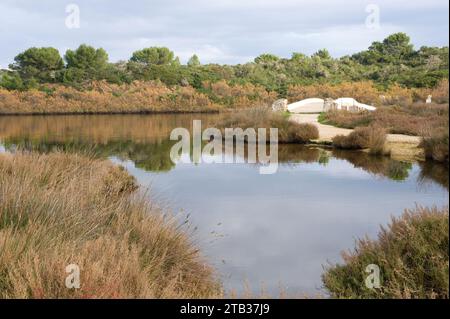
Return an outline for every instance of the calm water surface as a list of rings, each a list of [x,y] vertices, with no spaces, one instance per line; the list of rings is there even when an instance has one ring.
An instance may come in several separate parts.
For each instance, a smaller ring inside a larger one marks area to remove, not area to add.
[[[380,225],[386,225],[392,216],[399,216],[405,208],[412,208],[416,205],[435,205],[439,207],[448,205],[448,167],[432,163],[404,163],[385,158],[374,157],[358,152],[336,151],[290,145],[280,145],[279,154],[280,167],[274,175],[259,175],[259,166],[251,164],[173,164],[168,154],[173,143],[167,138],[174,127],[191,127],[193,119],[201,119],[205,128],[218,120],[216,115],[107,115],[101,116],[70,116],[0,117],[0,150],[13,151],[19,147],[46,152],[56,148],[74,151],[87,149],[124,165],[142,185],[150,187],[152,196],[161,204],[184,216],[189,214],[192,227],[196,227],[194,238],[211,264],[217,268],[227,288],[242,289],[245,282],[256,292],[263,286],[269,293],[277,294],[281,286],[291,292],[320,293],[322,268],[329,262],[340,262],[340,251],[354,247],[355,238],[366,236],[375,237]]]

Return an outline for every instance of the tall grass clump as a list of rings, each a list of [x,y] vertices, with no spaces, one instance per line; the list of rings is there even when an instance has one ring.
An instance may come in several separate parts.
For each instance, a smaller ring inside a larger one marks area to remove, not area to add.
[[[448,128],[442,129],[432,130],[431,133],[425,134],[420,145],[424,150],[426,158],[432,159],[436,161],[443,162],[449,162],[449,133]]]
[[[308,123],[297,123],[290,120],[289,117],[282,113],[274,112],[269,108],[265,107],[258,107],[233,113],[226,117],[216,123],[217,127],[222,129],[229,128],[241,128],[244,130],[248,128],[253,128],[257,132],[258,128],[266,128],[268,132],[268,128],[278,128],[278,139],[280,143],[306,143],[319,137],[319,132],[316,125]]]
[[[334,298],[449,298],[449,216],[448,207],[443,209],[418,207],[412,210],[407,210],[400,218],[393,218],[391,224],[386,228],[382,228],[376,240],[364,239],[358,240],[354,250],[343,253],[344,263],[331,266],[325,272],[322,279],[325,287]],[[380,271],[380,287],[372,289],[366,288],[365,281],[368,275],[365,271],[366,267],[371,264],[379,265]]]
[[[386,141],[386,132],[383,128],[375,126],[369,127],[359,127],[346,136],[342,135],[338,135],[334,137],[332,142],[335,147],[342,149],[369,149],[369,153],[376,155],[383,154],[384,150],[384,146]]]
[[[180,227],[179,221],[162,211],[137,192],[134,179],[123,170],[109,162],[84,156],[55,153],[44,155],[19,154],[0,154],[0,298],[193,298],[218,296],[221,292],[210,268],[204,264],[197,250],[190,240],[187,229]],[[69,289],[65,286],[66,268],[70,263],[80,266],[80,289]]]

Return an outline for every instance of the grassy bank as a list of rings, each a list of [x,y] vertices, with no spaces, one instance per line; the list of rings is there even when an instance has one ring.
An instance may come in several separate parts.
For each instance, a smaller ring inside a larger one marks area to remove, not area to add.
[[[354,250],[343,253],[344,264],[330,266],[323,276],[323,281],[326,288],[334,298],[449,298],[449,216],[448,209],[424,208],[419,207],[413,210],[408,210],[399,218],[394,218],[388,228],[382,228],[378,236],[378,240],[362,239],[358,241]],[[365,271],[369,264],[376,264],[380,270],[380,288],[368,289],[365,284],[366,279],[369,274]]]
[[[224,293],[211,268],[206,265],[190,239],[188,231],[175,219],[166,214],[138,193],[134,179],[122,169],[106,161],[75,154],[57,153],[42,155],[32,153],[0,154],[0,298],[196,298],[223,297]],[[344,254],[344,264],[329,266],[323,277],[324,285],[334,298],[448,298],[448,209],[418,209],[406,212],[401,218],[394,219],[389,227],[382,230],[377,241],[366,239],[358,241],[356,250]],[[365,288],[364,281],[367,275],[364,270],[368,264],[379,264],[382,274],[382,289],[370,290]],[[81,289],[67,289],[65,267],[70,264],[76,264],[80,267]],[[373,174],[403,175],[405,167],[392,166],[385,159],[380,167],[379,161],[373,161]],[[304,160],[314,160],[321,155],[317,148],[312,156]],[[448,176],[437,170],[433,175]],[[369,160],[360,160],[364,166]],[[355,153],[342,153],[346,156]]]
[[[373,112],[362,112],[358,113],[343,111],[333,111],[322,113],[319,117],[319,123],[345,128],[356,128],[361,133],[383,129],[388,133],[395,134],[403,134],[423,137],[423,141],[419,147],[423,148],[426,158],[448,163],[449,159],[449,104],[421,104],[415,104],[405,107],[388,107],[384,106],[379,108]],[[356,133],[347,138],[341,137],[337,137],[334,144],[339,147],[346,148],[361,148],[354,137],[361,134]]]
[[[0,298],[188,298],[220,296],[221,290],[210,268],[204,264],[196,248],[190,240],[187,231],[180,227],[178,221],[170,217],[143,197],[137,194],[134,180],[124,171],[108,162],[78,155],[69,155],[61,153],[52,153],[48,155],[22,154],[0,154]],[[65,288],[66,268],[68,264],[76,264],[80,267],[81,289]]]

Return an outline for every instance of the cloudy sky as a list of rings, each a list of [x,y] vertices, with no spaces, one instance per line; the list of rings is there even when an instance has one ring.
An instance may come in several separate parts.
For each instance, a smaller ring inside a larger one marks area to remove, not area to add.
[[[76,48],[81,42],[106,48],[112,61],[128,59],[133,51],[147,46],[168,46],[185,62],[194,52],[198,54],[202,62],[233,63],[247,62],[265,51],[289,58],[292,52],[312,53],[325,47],[335,56],[341,56],[367,48],[372,41],[380,40],[392,33],[402,31],[410,35],[415,46],[447,46],[449,34],[448,1],[444,0],[235,0],[132,0],[125,1],[87,0],[63,1],[59,0],[0,0],[0,67],[6,67],[18,52],[33,46],[54,46],[64,53],[67,48]],[[74,4],[79,8],[80,18],[79,28],[67,28],[66,21],[73,22],[74,10],[66,11],[69,4]],[[376,23],[379,10],[379,25]]]

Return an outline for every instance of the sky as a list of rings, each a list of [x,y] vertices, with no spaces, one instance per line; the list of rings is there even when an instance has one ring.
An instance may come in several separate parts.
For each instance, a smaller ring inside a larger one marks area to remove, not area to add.
[[[282,57],[290,57],[293,51],[309,54],[326,47],[333,56],[338,57],[364,50],[374,41],[380,41],[388,35],[397,32],[404,32],[408,34],[416,48],[423,46],[448,46],[449,31],[448,0],[235,0],[130,0],[126,1],[86,0],[63,1],[59,0],[0,0],[0,67],[6,68],[18,53],[30,47],[52,46],[60,50],[62,56],[67,49],[73,49],[84,43],[103,48],[108,52],[111,61],[126,60],[138,49],[153,46],[168,46],[185,63],[193,53],[198,55],[202,63],[222,63],[233,64],[249,62],[261,53],[272,53]]]

